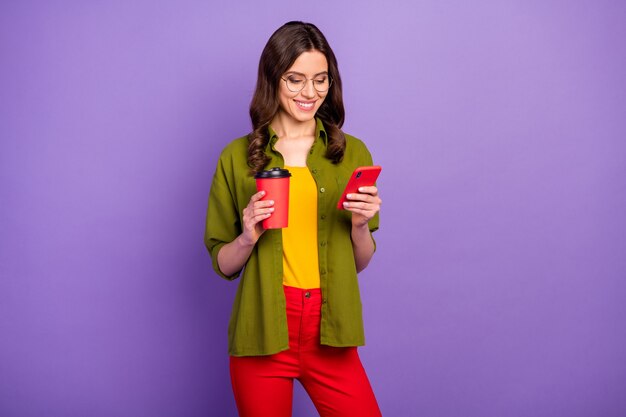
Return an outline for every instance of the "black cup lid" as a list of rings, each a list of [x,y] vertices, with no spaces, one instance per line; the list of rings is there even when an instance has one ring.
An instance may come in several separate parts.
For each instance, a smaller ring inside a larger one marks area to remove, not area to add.
[[[268,170],[261,171],[256,174],[255,175],[255,179],[282,178],[289,177],[292,175],[291,174],[288,170],[277,167],[275,167]]]

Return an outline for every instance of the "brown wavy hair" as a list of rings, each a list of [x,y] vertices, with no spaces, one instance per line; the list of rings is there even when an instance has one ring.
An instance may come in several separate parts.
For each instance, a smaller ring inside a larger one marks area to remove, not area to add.
[[[250,173],[254,174],[264,169],[270,159],[264,152],[269,140],[268,126],[279,111],[280,106],[278,96],[280,79],[302,53],[315,50],[325,55],[332,84],[322,104],[316,114],[323,122],[328,138],[326,157],[334,163],[341,162],[345,151],[346,141],[341,129],[345,116],[342,95],[342,84],[335,56],[322,32],[314,24],[295,21],[287,23],[274,32],[268,41],[260,57],[257,82],[249,112],[254,130],[248,135],[248,164],[251,168]]]

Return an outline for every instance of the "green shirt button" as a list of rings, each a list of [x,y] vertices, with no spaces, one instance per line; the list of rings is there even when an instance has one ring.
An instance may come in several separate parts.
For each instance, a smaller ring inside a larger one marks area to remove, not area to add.
[[[323,240],[321,243],[321,246],[325,246],[326,244],[325,240],[324,242]]]
[[[321,189],[320,187],[320,192],[323,193],[325,192],[325,188],[323,186]]]
[[[326,219],[326,215],[321,215],[321,218],[322,220]]]

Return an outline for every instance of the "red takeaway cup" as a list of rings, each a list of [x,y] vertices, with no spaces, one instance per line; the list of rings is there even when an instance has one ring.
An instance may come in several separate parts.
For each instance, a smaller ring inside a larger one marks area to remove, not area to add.
[[[265,195],[261,200],[274,200],[274,212],[267,218],[262,221],[262,226],[266,229],[274,229],[288,227],[289,190],[289,182],[291,174],[288,170],[277,167],[271,168],[273,169],[258,172],[255,176],[257,188],[258,191],[265,191]]]

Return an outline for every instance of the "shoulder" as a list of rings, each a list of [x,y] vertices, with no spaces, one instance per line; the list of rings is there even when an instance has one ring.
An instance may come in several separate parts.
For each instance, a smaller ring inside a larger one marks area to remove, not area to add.
[[[231,171],[235,171],[243,169],[244,171],[248,170],[247,160],[248,156],[248,140],[247,135],[238,138],[232,141],[225,146],[221,152],[219,157],[218,164],[223,169]]]
[[[352,160],[361,163],[369,162],[367,163],[371,164],[372,157],[365,143],[360,139],[352,135],[343,132],[346,140],[346,147],[344,157],[344,159]]]
[[[227,160],[238,159],[242,158],[247,159],[248,145],[249,144],[247,135],[246,135],[233,140],[224,147],[220,155],[220,160]]]
[[[344,135],[346,139],[346,147],[350,146],[356,150],[367,150],[367,147],[365,143],[360,139],[352,135],[348,134],[344,132]]]
[[[222,150],[217,163],[214,179],[224,182],[234,184],[236,177],[248,172],[249,168],[247,163],[248,151],[248,140],[246,135],[229,142]]]

